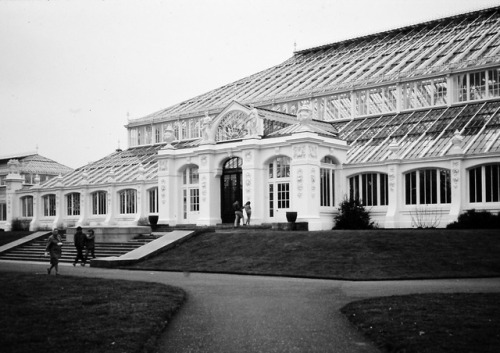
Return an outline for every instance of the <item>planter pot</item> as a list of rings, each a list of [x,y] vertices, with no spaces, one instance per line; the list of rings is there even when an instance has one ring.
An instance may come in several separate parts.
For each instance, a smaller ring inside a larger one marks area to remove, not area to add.
[[[294,223],[296,221],[297,217],[297,212],[286,212],[286,217],[288,222]]]
[[[152,228],[156,227],[157,224],[159,219],[159,216],[155,215],[152,215],[148,216],[148,219],[150,224]]]

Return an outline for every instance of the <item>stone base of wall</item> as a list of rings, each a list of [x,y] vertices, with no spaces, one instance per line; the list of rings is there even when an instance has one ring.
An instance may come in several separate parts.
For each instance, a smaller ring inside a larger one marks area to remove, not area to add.
[[[280,230],[295,231],[293,230],[300,231],[308,231],[308,222],[277,222],[271,224],[273,230]]]

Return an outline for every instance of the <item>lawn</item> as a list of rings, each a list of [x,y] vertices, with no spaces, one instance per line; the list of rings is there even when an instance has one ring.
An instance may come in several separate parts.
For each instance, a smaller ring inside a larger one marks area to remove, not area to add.
[[[25,352],[50,352],[95,353],[118,352],[122,353],[135,352],[153,352],[156,347],[156,341],[170,319],[185,300],[185,292],[181,289],[160,284],[61,276],[52,276],[2,272],[0,298],[0,349],[2,353]]]
[[[240,229],[240,230],[201,234],[168,251],[133,266],[137,269],[234,273],[359,280],[384,279],[447,278],[500,276],[500,246],[498,230],[399,230],[294,232]],[[5,274],[0,281],[2,289],[0,293],[0,346],[3,352],[47,351],[96,352],[133,352],[154,350],[154,341],[170,317],[184,301],[182,290],[160,285],[94,279]],[[455,352],[500,352],[500,294],[479,294],[431,294],[376,298],[350,303],[341,310],[351,322],[386,352]]]
[[[435,353],[439,352],[460,353],[480,352],[485,353],[500,353],[500,294],[496,293],[478,294],[456,293],[458,294],[428,294],[374,298],[351,303],[341,310],[354,325],[384,351],[391,352],[420,353]]]
[[[212,272],[268,275],[358,280],[477,277],[500,276],[500,237],[498,230],[484,230],[480,231],[435,229],[429,230],[320,231],[316,232],[292,232],[265,230],[250,231],[242,229],[236,231],[209,233],[204,233],[192,238],[181,245],[131,267],[138,269],[146,269],[193,272]]]

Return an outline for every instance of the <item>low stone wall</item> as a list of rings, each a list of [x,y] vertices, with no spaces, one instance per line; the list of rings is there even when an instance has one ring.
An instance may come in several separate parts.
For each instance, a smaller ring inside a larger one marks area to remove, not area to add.
[[[302,231],[308,231],[308,222],[275,222],[277,223],[272,223],[272,229],[275,230],[282,230],[295,231],[293,230]]]
[[[105,242],[118,243],[122,242],[126,242],[132,239],[141,234],[151,234],[151,227],[147,226],[130,226],[126,227],[100,226],[94,227],[82,227],[82,231],[86,234],[89,229],[93,229],[95,236],[95,243]],[[73,243],[74,238],[74,234],[76,233],[76,227],[72,227],[66,229],[66,241]]]

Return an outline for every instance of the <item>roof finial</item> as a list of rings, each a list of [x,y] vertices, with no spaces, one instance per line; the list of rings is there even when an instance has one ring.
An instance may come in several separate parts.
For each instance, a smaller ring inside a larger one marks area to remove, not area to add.
[[[295,39],[294,44],[294,52],[298,51],[297,50],[297,44]]]
[[[39,147],[37,143],[36,146],[36,154],[38,154]]]
[[[117,147],[116,152],[121,152],[122,150],[120,146],[120,141],[118,138],[118,143]]]

